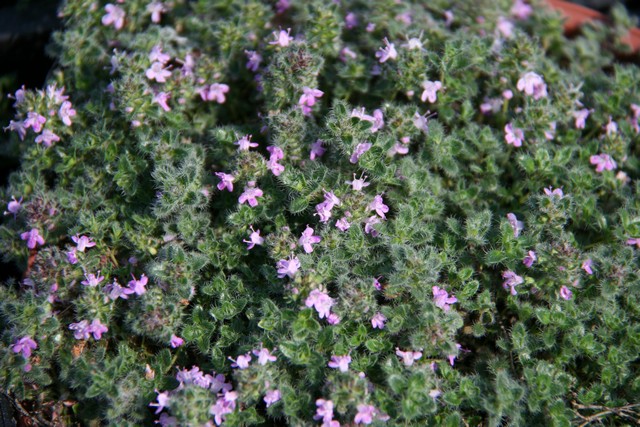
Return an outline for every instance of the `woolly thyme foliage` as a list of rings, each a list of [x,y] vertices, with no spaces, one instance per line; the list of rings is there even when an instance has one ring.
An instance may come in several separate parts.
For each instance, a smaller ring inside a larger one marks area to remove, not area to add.
[[[600,44],[613,38],[629,20],[617,10],[615,28],[585,28],[583,36],[565,40],[558,15],[520,1],[398,1],[223,2],[149,1],[103,2],[68,0],[59,12],[66,24],[52,45],[59,64],[45,90],[15,92],[16,118],[7,125],[7,143],[23,164],[0,194],[6,206],[0,236],[5,259],[20,264],[25,278],[2,285],[0,371],[3,389],[39,407],[58,400],[77,402],[64,417],[84,424],[104,420],[116,425],[272,424],[277,425],[399,424],[418,425],[567,425],[598,413],[612,422],[637,414],[640,383],[636,377],[640,347],[640,283],[636,274],[640,236],[639,162],[637,157],[640,71],[633,65],[616,64]]]

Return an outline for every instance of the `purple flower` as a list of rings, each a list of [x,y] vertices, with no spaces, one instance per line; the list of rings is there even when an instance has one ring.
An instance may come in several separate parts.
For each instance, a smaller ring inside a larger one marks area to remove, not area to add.
[[[368,205],[368,209],[371,210],[375,210],[378,216],[379,216],[384,219],[386,219],[385,213],[389,212],[389,207],[383,203],[382,195],[376,195],[373,201]]]
[[[281,399],[281,392],[277,389],[273,390],[271,390],[266,392],[264,399],[263,399],[265,403],[267,408],[269,407]]]
[[[134,289],[122,287],[114,278],[114,281],[106,286],[105,286],[104,290],[108,296],[111,300],[115,300],[119,298],[128,299],[128,295],[134,294]]]
[[[556,196],[560,198],[563,198],[564,196],[563,190],[561,188],[553,189],[551,186],[547,188],[544,188],[544,193],[548,196]]]
[[[19,200],[16,200],[15,196],[12,196],[12,200],[8,202],[7,209],[8,210],[4,212],[4,215],[12,214],[14,215],[14,219],[16,218],[17,214],[21,208],[21,203],[23,200],[22,196]]]
[[[351,363],[351,359],[350,355],[338,356],[332,355],[329,363],[328,364],[329,368],[338,369],[343,373],[349,371],[349,364]]]
[[[534,72],[527,72],[518,80],[517,85],[517,89],[527,95],[532,96],[536,100],[547,96],[547,88],[545,82],[541,76]]]
[[[344,232],[350,228],[351,224],[348,222],[346,214],[349,213],[347,212],[349,211],[345,212],[345,216],[336,221],[335,227]]]
[[[590,158],[590,162],[592,165],[596,165],[596,172],[600,173],[606,170],[613,170],[617,167],[616,163],[610,155],[602,153],[598,155],[592,155]]]
[[[426,133],[428,132],[428,120],[431,116],[431,115],[430,111],[427,111],[424,115],[420,115],[418,111],[417,110],[414,114],[413,119],[413,123],[416,128]]]
[[[518,128],[514,128],[510,122],[504,127],[505,133],[505,140],[507,144],[511,144],[515,147],[521,147],[524,140],[524,133],[522,129]]]
[[[74,110],[70,101],[64,101],[61,106],[59,110],[59,115],[61,119],[66,126],[71,126],[72,124],[71,117],[75,117],[77,113],[75,109]]]
[[[253,354],[258,357],[258,361],[259,365],[263,366],[267,364],[269,362],[275,362],[277,359],[277,357],[271,354],[270,350],[269,350],[265,348],[259,348],[261,349],[257,349],[253,350]]]
[[[355,28],[358,24],[358,20],[356,15],[352,12],[348,12],[344,19],[345,23],[345,28],[350,30],[351,29]]]
[[[170,340],[170,346],[173,348],[177,348],[183,345],[184,344],[184,340],[174,334],[172,334]]]
[[[382,221],[379,217],[374,215],[374,216],[369,217],[365,222],[365,233],[367,234],[371,234],[372,237],[377,237],[380,233],[372,227],[376,224],[378,224]]]
[[[312,106],[315,105],[316,99],[323,96],[324,92],[317,89],[313,89],[306,86],[303,89],[303,95],[299,98],[298,105],[301,106],[304,115],[310,115]]]
[[[303,232],[299,239],[299,243],[303,248],[306,253],[310,253],[313,252],[313,247],[310,245],[319,243],[321,241],[321,237],[313,234],[314,230],[307,225],[306,229]]]
[[[310,308],[313,307],[318,312],[320,319],[327,317],[330,313],[331,308],[334,304],[334,300],[325,293],[316,289],[315,289],[310,292],[309,296],[305,299],[305,305]]]
[[[246,68],[254,72],[256,72],[257,71],[262,60],[262,56],[258,53],[255,51],[249,50],[245,50],[244,52],[248,59],[248,60],[246,64]]]
[[[371,184],[367,182],[366,183],[367,176],[361,175],[362,176],[358,179],[355,178],[355,172],[353,175],[353,180],[351,181],[345,181],[345,183],[351,185],[353,190],[356,191],[360,191],[365,187],[369,186]]]
[[[322,140],[318,139],[315,143],[312,144],[310,154],[310,159],[313,160],[322,156],[325,152],[326,151],[322,146],[324,142]]]
[[[18,339],[16,343],[12,345],[12,351],[15,353],[20,353],[25,359],[29,359],[31,355],[31,352],[37,348],[37,343],[29,336],[25,336],[19,339]]]
[[[371,122],[373,124],[375,121],[375,117],[370,115],[365,114],[365,108],[363,107],[359,107],[361,108],[356,108],[352,110],[350,117],[355,117],[361,119],[359,120],[367,121]]]
[[[563,285],[560,290],[560,295],[563,299],[568,300],[570,300],[572,297],[572,292],[570,289]]]
[[[437,91],[442,88],[442,83],[439,81],[434,81],[436,82],[426,80],[421,84],[424,90],[421,96],[421,99],[424,103],[427,99],[431,103],[436,102],[437,98]]]
[[[326,318],[328,324],[333,325],[339,324],[341,319],[340,318],[337,314],[333,313],[329,313],[329,314]]]
[[[77,247],[77,251],[82,252],[84,252],[86,248],[95,247],[96,243],[92,241],[90,237],[85,236],[85,235],[80,236],[76,235],[71,237],[72,240],[76,243]]]
[[[585,108],[580,110],[579,110],[572,113],[573,116],[575,120],[575,125],[576,129],[584,129],[585,127],[585,122],[591,112],[591,110]]]
[[[618,127],[616,122],[612,121],[612,117],[610,116],[609,115],[609,120],[606,126],[605,125],[606,133],[608,136],[612,136],[618,132]]]
[[[104,276],[99,276],[100,273],[98,271],[98,275],[92,274],[85,274],[86,280],[82,281],[81,284],[85,286],[94,287],[104,280]]]
[[[533,12],[532,6],[526,4],[523,0],[515,0],[513,5],[511,9],[511,14],[515,17],[520,20],[524,20],[528,18]]]
[[[581,267],[587,274],[591,275],[593,274],[592,265],[593,261],[589,258],[582,263]]]
[[[34,228],[29,231],[25,232],[21,234],[21,240],[27,240],[27,247],[30,249],[34,249],[38,245],[44,245],[45,241],[37,229]]]
[[[504,38],[509,39],[513,37],[514,25],[512,21],[502,16],[499,16],[497,21],[496,28],[497,30]]]
[[[225,103],[226,99],[225,94],[229,92],[230,88],[227,84],[215,83],[208,86],[205,85],[199,92],[201,97],[204,101],[215,101],[220,104]]]
[[[363,142],[365,143],[359,143],[356,147],[350,158],[350,162],[353,164],[356,164],[361,156],[369,150],[372,146],[372,144],[368,142]]]
[[[293,279],[295,275],[301,267],[298,257],[290,256],[289,260],[283,259],[279,260],[276,265],[278,276],[279,278],[283,278],[287,276],[292,279]]]
[[[262,245],[264,242],[264,238],[260,236],[260,230],[254,230],[252,225],[251,224],[250,228],[252,232],[250,235],[249,240],[243,240],[243,242],[248,244],[247,250],[248,248],[248,250],[252,249],[255,245]]]
[[[328,222],[330,218],[332,215],[331,210],[334,206],[332,204],[326,201],[324,201],[315,206],[315,210],[316,208],[316,214],[313,215],[319,215],[320,217],[320,222],[324,223]]]
[[[233,190],[233,182],[235,181],[235,177],[232,175],[221,172],[216,172],[215,174],[220,180],[221,181],[217,184],[217,188],[220,190],[224,190],[225,188],[230,192],[234,191]]]
[[[453,354],[451,354],[447,356],[447,357],[451,366],[454,366],[454,362],[457,357],[457,355]],[[456,346],[458,350],[461,350],[461,345],[456,343]]]
[[[215,404],[210,407],[209,413],[214,416],[214,421],[217,426],[221,425],[225,420],[227,415],[231,413],[235,410],[236,406],[237,393],[232,391],[228,391],[224,393],[223,397],[218,398]]]
[[[250,140],[252,136],[253,135],[244,135],[244,136],[234,143],[234,145],[237,145],[239,151],[246,151],[250,149],[252,147],[257,147],[258,143],[251,142]]]
[[[120,30],[124,25],[125,13],[123,9],[118,6],[109,3],[104,8],[107,14],[102,17],[102,24],[106,26],[113,25],[116,30]]]
[[[388,39],[384,37],[383,43],[384,41],[385,47],[379,49],[375,54],[376,58],[379,58],[380,63],[384,63],[389,59],[397,59],[397,51],[396,51],[393,43],[389,43]]]
[[[267,168],[269,168],[275,176],[279,176],[284,170],[284,166],[278,163],[279,160],[283,159],[284,155],[282,149],[276,146],[270,146],[266,148],[270,154],[270,158],[267,164]]]
[[[518,275],[514,272],[510,270],[502,272],[502,276],[505,280],[503,283],[503,288],[509,290],[510,290],[511,295],[517,295],[515,288],[518,285],[523,283],[524,281],[522,277]]]
[[[629,238],[626,243],[629,245],[636,245],[639,249],[640,247],[640,238]]]
[[[373,328],[382,329],[384,329],[385,323],[387,319],[382,313],[378,312],[371,319],[371,323]]]
[[[128,287],[133,291],[130,293],[134,293],[137,295],[141,295],[145,293],[146,291],[145,287],[148,283],[148,279],[146,275],[144,274],[143,273],[138,281],[132,274],[133,279],[134,280],[132,280],[128,282]]]
[[[27,128],[24,121],[18,121],[10,120],[9,125],[3,129],[6,131],[7,130],[18,132],[17,133],[21,140],[23,140],[26,135],[26,130]]]
[[[412,366],[414,362],[414,361],[419,360],[422,356],[422,352],[420,351],[412,352],[414,351],[401,351],[397,346],[396,349],[396,355],[400,357],[401,357],[402,360],[405,366]]]
[[[376,132],[382,128],[384,127],[384,118],[382,110],[378,109],[375,109],[373,113],[374,120],[373,123],[371,130],[372,133]]]
[[[536,253],[535,252],[530,250],[523,260],[523,264],[528,268],[530,268],[537,259]]]
[[[290,8],[291,5],[290,0],[278,0],[276,3],[276,12],[277,14],[281,14],[283,13]]]
[[[88,329],[89,331],[93,336],[95,340],[97,340],[101,339],[103,333],[108,332],[108,328],[104,325],[98,319],[94,319]]]
[[[263,197],[263,191],[257,187],[255,187],[255,181],[249,181],[245,187],[243,192],[240,196],[238,200],[240,204],[248,203],[250,207],[254,207],[258,205],[257,197]]]
[[[450,309],[450,304],[454,304],[459,300],[454,296],[449,297],[447,291],[438,287],[439,286],[433,286],[432,291],[435,305],[440,308],[442,308],[447,313]]]
[[[150,403],[149,406],[153,407],[157,407],[155,414],[159,414],[164,408],[168,408],[169,406],[169,396],[168,392],[159,393],[156,389],[156,393],[158,393],[157,399],[157,403]]]
[[[151,67],[146,70],[145,74],[149,80],[155,80],[159,83],[164,83],[171,75],[171,71],[164,68],[164,64],[156,60],[151,66]]]
[[[380,277],[374,278],[372,283],[375,289],[379,291],[382,290],[382,286],[379,280],[383,277],[381,275]]]
[[[230,365],[234,368],[238,368],[241,370],[249,368],[249,364],[252,359],[249,353],[247,353],[243,355],[239,355],[235,360],[230,357],[229,356],[229,360],[233,361],[232,365]]]
[[[60,140],[60,139],[56,134],[51,131],[47,129],[45,129],[40,135],[35,138],[35,142],[39,144],[43,143],[44,147],[49,147],[55,142],[61,141]]]
[[[168,105],[167,102],[171,96],[170,93],[164,92],[159,92],[153,96],[152,103],[156,103],[157,104],[166,112],[171,111],[171,109]]]
[[[151,21],[154,23],[160,23],[161,19],[161,14],[168,11],[167,7],[161,2],[157,1],[154,1],[146,6],[146,12],[151,15]]]
[[[376,413],[376,409],[374,406],[370,405],[358,404],[357,409],[358,411],[353,421],[357,424],[372,424],[373,420]]]
[[[76,248],[72,248],[70,251],[66,252],[68,262],[73,265],[77,263],[78,261],[78,259],[76,255],[77,250]]]
[[[332,421],[333,415],[333,410],[334,406],[331,400],[318,399],[316,402],[317,409],[316,410],[316,415],[313,416],[314,420],[323,419],[323,426],[329,426]]]
[[[46,121],[45,117],[37,113],[31,111],[27,113],[27,119],[24,120],[24,128],[32,128],[35,133],[41,133],[43,126]]]
[[[285,47],[289,45],[289,43],[294,39],[290,35],[291,28],[288,28],[287,31],[281,30],[278,33],[274,32],[271,34],[273,35],[275,40],[270,42],[269,43],[269,44],[274,45],[278,45],[282,47]]]
[[[508,221],[513,230],[514,236],[515,237],[517,238],[520,234],[520,233],[524,228],[524,224],[523,222],[518,220],[514,213],[508,213],[507,216]]]
[[[91,332],[88,320],[82,320],[82,321],[75,323],[70,324],[69,327],[70,330],[74,331],[74,338],[77,339],[85,339],[85,340],[90,338]]]

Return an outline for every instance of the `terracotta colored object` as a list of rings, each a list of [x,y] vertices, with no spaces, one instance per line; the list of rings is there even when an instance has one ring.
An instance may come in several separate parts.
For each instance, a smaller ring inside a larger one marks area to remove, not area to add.
[[[579,30],[580,26],[589,21],[596,20],[607,21],[606,16],[592,9],[562,0],[546,0],[549,6],[559,11],[566,19],[564,26],[567,33],[573,33]],[[640,28],[633,28],[621,41],[631,47],[633,52],[640,52]]]

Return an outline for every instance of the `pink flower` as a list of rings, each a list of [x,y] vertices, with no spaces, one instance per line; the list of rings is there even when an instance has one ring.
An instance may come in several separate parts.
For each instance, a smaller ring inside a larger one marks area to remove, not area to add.
[[[396,349],[396,355],[400,357],[401,357],[402,360],[405,366],[412,366],[414,362],[414,361],[419,360],[422,356],[422,352],[420,351],[412,352],[414,351],[401,351],[397,346]]]
[[[237,393],[230,391],[226,391],[222,397],[218,398],[215,404],[210,407],[209,413],[214,416],[214,421],[217,426],[221,425],[225,420],[227,415],[231,413],[235,410],[236,406]]]
[[[447,357],[451,366],[454,366],[454,362],[457,357],[457,355],[453,354],[451,354],[447,356]],[[459,351],[462,349],[461,345],[456,343],[456,346]]]
[[[94,287],[101,283],[104,279],[104,276],[99,276],[100,273],[98,271],[98,275],[92,274],[85,274],[86,280],[82,281],[81,284],[85,286]]]
[[[633,112],[633,115],[631,120],[635,133],[640,133],[640,105],[634,104],[629,105]]]
[[[561,188],[553,189],[551,186],[547,188],[544,188],[544,192],[548,197],[556,196],[559,198],[563,198],[564,196],[563,190]]]
[[[160,83],[164,83],[171,75],[171,71],[167,70],[161,62],[157,61],[151,65],[151,67],[146,70],[146,74],[147,78],[151,80],[155,80]]]
[[[250,235],[249,240],[243,240],[243,242],[248,244],[247,250],[248,248],[248,250],[252,249],[255,245],[262,245],[264,242],[264,238],[260,236],[260,230],[254,230],[252,225],[251,224],[250,228],[252,232]]]
[[[35,142],[39,144],[39,143],[43,143],[44,147],[49,147],[54,143],[52,142],[56,142],[60,141],[60,139],[56,134],[51,131],[47,129],[45,129],[40,135],[35,138]]]
[[[377,215],[384,219],[386,219],[385,213],[389,212],[389,207],[383,203],[382,195],[376,195],[373,201],[368,205],[367,209],[376,211]]]
[[[382,286],[380,282],[379,281],[382,277],[381,275],[380,277],[374,278],[372,283],[375,289],[379,291],[382,289]]]
[[[45,241],[37,229],[34,228],[29,231],[25,232],[21,234],[21,240],[27,240],[27,247],[30,249],[34,249],[38,245],[44,245]]]
[[[170,340],[170,346],[173,348],[177,348],[183,345],[184,344],[184,340],[174,334],[172,334]]]
[[[344,19],[345,23],[345,28],[349,30],[355,28],[358,24],[358,20],[356,15],[352,12],[348,12]]]
[[[499,33],[506,39],[511,39],[513,36],[514,24],[508,19],[502,16],[499,16],[497,21],[496,28]]]
[[[349,371],[349,365],[351,362],[351,357],[348,355],[340,356],[332,355],[329,363],[328,364],[329,368],[338,369],[343,373]]]
[[[371,184],[366,182],[366,180],[367,176],[361,175],[362,176],[358,179],[355,178],[355,172],[353,175],[353,180],[351,181],[345,181],[345,183],[351,185],[353,190],[356,191],[360,191],[365,187],[369,186]]]
[[[282,149],[276,146],[270,146],[266,148],[270,154],[270,158],[267,164],[267,168],[270,169],[275,176],[279,176],[284,170],[284,166],[278,163],[279,160],[283,159],[284,155]]]
[[[337,220],[335,225],[339,230],[344,232],[345,231],[349,229],[351,225],[348,221],[346,216],[345,216],[338,220]]]
[[[14,215],[14,219],[16,218],[17,214],[21,208],[21,203],[24,199],[20,196],[20,200],[16,200],[15,196],[12,196],[12,200],[8,202],[7,209],[8,210],[4,212],[4,215],[12,214]]]
[[[522,129],[517,128],[513,128],[512,124],[508,123],[505,127],[505,140],[507,144],[511,144],[517,147],[521,147],[524,140],[524,134]]]
[[[585,127],[585,122],[588,117],[589,116],[591,111],[588,109],[584,108],[584,109],[579,110],[572,113],[573,116],[575,120],[575,125],[576,129],[584,129]]]
[[[369,150],[372,146],[372,144],[368,142],[363,142],[365,143],[359,143],[356,147],[350,158],[350,162],[353,164],[356,164],[361,156]]]
[[[324,92],[317,89],[313,89],[306,86],[303,89],[303,95],[299,98],[298,105],[301,106],[304,115],[310,115],[311,111],[311,107],[316,104],[316,99],[323,96]]]
[[[246,151],[253,147],[257,147],[258,143],[251,142],[250,140],[252,136],[253,135],[244,135],[243,137],[234,143],[234,145],[237,145],[239,151]]]
[[[269,44],[274,45],[278,45],[282,47],[285,47],[289,45],[289,43],[294,39],[290,35],[291,28],[288,28],[287,31],[281,30],[278,33],[274,32],[272,33],[274,37],[274,41],[269,42]]]
[[[371,323],[373,328],[382,329],[384,329],[385,323],[387,319],[382,313],[378,312],[371,319]]]
[[[262,56],[258,53],[255,51],[249,50],[245,50],[244,52],[248,59],[248,60],[246,64],[246,68],[254,72],[256,72],[257,71],[262,60]]]
[[[534,72],[527,72],[518,80],[517,85],[517,89],[527,95],[532,96],[536,100],[547,96],[547,88],[545,82],[541,76]]]
[[[131,289],[133,294],[134,293],[137,295],[141,295],[145,293],[146,291],[145,287],[148,283],[148,279],[146,275],[142,274],[139,280],[135,278],[132,274],[133,280],[129,281],[128,284],[129,289]]]
[[[153,23],[160,23],[161,19],[161,14],[168,11],[167,7],[161,2],[157,1],[154,1],[146,6],[146,12],[151,15],[151,19]]]
[[[159,92],[153,96],[152,103],[155,103],[159,105],[166,112],[171,111],[171,108],[168,106],[167,101],[168,101],[170,97],[170,93],[164,92]]]
[[[301,267],[298,257],[290,256],[289,260],[283,259],[279,260],[276,265],[277,269],[278,277],[281,278],[287,276],[292,279],[293,279],[295,275]]]
[[[32,128],[35,133],[41,133],[44,123],[47,121],[45,117],[37,113],[31,111],[27,113],[27,119],[24,120],[24,128]]]
[[[502,276],[505,280],[503,283],[503,288],[509,290],[510,290],[511,295],[517,295],[515,288],[518,285],[523,283],[524,281],[522,277],[517,275],[516,273],[510,270],[502,272]]]
[[[334,206],[332,204],[326,201],[324,201],[315,206],[315,210],[316,208],[316,214],[313,215],[319,215],[320,217],[320,222],[324,223],[328,222],[330,218],[332,215],[331,210]]]
[[[221,172],[216,172],[215,174],[220,180],[221,181],[217,184],[217,188],[220,190],[224,190],[225,188],[230,192],[234,191],[233,190],[233,182],[235,181],[235,177],[232,175]]]
[[[238,200],[240,204],[248,203],[250,207],[254,207],[258,205],[257,197],[263,197],[263,191],[257,187],[255,187],[255,181],[249,181],[245,187],[243,192],[240,196]]]
[[[560,297],[566,300],[570,300],[572,297],[572,292],[570,289],[563,285],[560,290]]]
[[[309,296],[305,299],[305,305],[310,308],[313,307],[318,313],[320,318],[322,319],[328,316],[330,313],[331,308],[334,304],[334,300],[325,293],[316,289],[315,289],[310,292]]]
[[[358,411],[353,421],[357,424],[365,424],[367,425],[372,423],[377,411],[374,406],[370,405],[358,404],[357,409]]]
[[[386,62],[389,59],[397,59],[397,51],[396,51],[393,43],[389,43],[388,39],[384,37],[384,44],[387,45],[383,48],[381,48],[375,53],[376,58],[379,58],[379,62],[382,63]]]
[[[322,146],[324,142],[322,140],[318,139],[315,143],[312,144],[310,154],[310,160],[314,160],[317,158],[321,157],[325,152],[326,151]]]
[[[26,135],[26,130],[27,128],[24,121],[18,121],[10,120],[9,125],[3,129],[6,131],[7,130],[14,131],[17,133],[21,140],[23,140]]]
[[[535,251],[528,251],[528,254],[524,257],[523,262],[524,265],[528,268],[530,268],[537,259],[537,257]]]
[[[71,239],[75,242],[77,246],[77,250],[80,252],[84,252],[86,248],[95,247],[96,243],[92,241],[90,237],[85,236],[85,235],[80,236],[76,235],[71,237]]]
[[[589,258],[582,263],[581,267],[587,274],[591,275],[593,274],[592,265],[593,261]]]
[[[317,409],[316,410],[316,414],[313,418],[316,420],[323,419],[323,426],[329,426],[332,420],[333,416],[333,410],[334,406],[331,400],[318,399],[316,402]]]
[[[449,297],[447,291],[438,287],[439,286],[433,286],[432,291],[435,305],[440,308],[442,308],[447,313],[450,309],[450,304],[454,304],[459,300],[454,296]]]
[[[68,262],[73,265],[77,263],[78,261],[76,254],[77,249],[76,248],[72,248],[70,251],[66,252]]]
[[[374,215],[374,216],[369,217],[365,222],[365,233],[367,234],[371,234],[372,237],[377,237],[380,233],[372,227],[376,224],[378,224],[382,221],[379,217]]]
[[[421,96],[421,99],[424,103],[427,99],[431,103],[436,102],[437,98],[437,91],[442,88],[442,83],[439,81],[434,81],[436,82],[426,80],[421,84],[424,90]]]
[[[606,126],[605,127],[607,136],[611,136],[615,135],[618,131],[618,127],[616,122],[612,121],[612,117],[610,116],[609,115],[609,120]]]
[[[341,203],[339,198],[331,191],[327,192],[327,191],[323,189],[324,193],[325,202],[327,203],[329,209],[331,209],[336,205],[340,205]]]
[[[337,314],[333,313],[329,313],[329,314],[326,319],[328,324],[333,325],[339,324],[340,322],[340,318]]]
[[[253,350],[253,354],[258,357],[258,361],[259,365],[263,366],[267,364],[269,362],[275,362],[277,359],[277,357],[271,354],[271,353],[268,349],[264,348],[259,348],[261,349]]]
[[[220,104],[226,103],[226,98],[225,94],[229,92],[230,88],[227,84],[215,83],[208,86],[205,85],[199,92],[201,97],[204,101],[215,101]]]
[[[243,355],[239,355],[235,360],[230,357],[229,356],[229,360],[233,361],[232,365],[231,365],[233,368],[246,369],[249,367],[249,364],[252,359],[249,353],[247,353]]]
[[[278,0],[276,3],[276,12],[277,14],[281,14],[283,13],[290,8],[291,4],[290,5],[290,0]]]
[[[523,0],[514,0],[514,3],[511,9],[511,14],[520,20],[525,20],[532,14],[533,10],[531,6],[526,4]]]
[[[373,113],[373,125],[370,132],[374,133],[384,127],[384,118],[382,110],[378,109],[375,109]]]
[[[428,132],[428,120],[431,116],[431,115],[430,111],[427,111],[424,115],[420,115],[418,111],[417,110],[414,114],[413,119],[413,123],[416,128],[426,133]]]
[[[523,222],[518,220],[514,213],[508,213],[507,216],[508,221],[513,230],[514,234],[514,237],[518,237],[520,233],[524,228],[524,224]]]
[[[109,3],[104,8],[107,14],[102,17],[102,24],[106,26],[114,24],[113,25],[116,30],[119,30],[123,27],[125,18],[125,13],[123,9],[118,6]]]
[[[277,389],[273,390],[271,390],[266,392],[264,399],[263,399],[265,403],[267,408],[269,407],[281,399],[281,392]]]
[[[299,239],[299,243],[303,248],[306,253],[310,253],[314,251],[313,250],[312,244],[316,244],[321,241],[321,237],[313,234],[314,230],[307,225],[306,229],[303,232]]]
[[[156,393],[158,393],[157,399],[157,403],[150,403],[149,406],[153,407],[157,407],[155,414],[159,414],[164,408],[168,408],[169,406],[169,396],[168,392],[159,393],[156,389]]]
[[[72,126],[71,116],[72,117],[76,116],[76,110],[72,106],[71,102],[67,101],[64,101],[61,106],[59,110],[59,115],[63,123],[67,126]]]
[[[617,167],[616,163],[610,155],[601,153],[597,155],[592,155],[590,158],[590,162],[592,165],[596,165],[596,172],[600,173],[606,170],[613,170]]]
[[[12,351],[15,353],[20,353],[25,359],[29,359],[31,355],[31,352],[37,348],[37,343],[29,336],[24,336],[17,341],[12,347]]]

